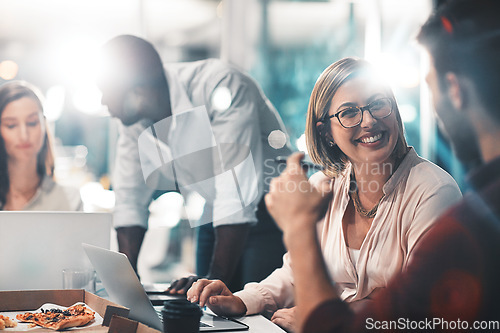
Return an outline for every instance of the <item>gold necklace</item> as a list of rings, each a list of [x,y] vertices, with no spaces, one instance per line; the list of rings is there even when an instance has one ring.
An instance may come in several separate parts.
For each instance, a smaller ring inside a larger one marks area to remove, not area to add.
[[[356,210],[361,216],[368,218],[372,218],[376,215],[379,205],[385,196],[385,194],[381,197],[377,203],[371,210],[367,211],[362,205],[360,201],[359,196],[356,180],[353,171],[350,178],[355,181],[355,190],[349,191],[352,199],[353,199],[353,203]],[[391,173],[391,177],[402,161],[410,149],[407,147],[401,157],[396,159],[395,166],[393,173]]]
[[[356,210],[360,215],[367,218],[371,218],[375,217],[376,214],[380,203],[384,197],[385,195],[382,196],[377,203],[371,210],[367,211],[362,205],[359,198],[358,189],[355,189],[357,190],[351,192],[351,198],[353,199],[353,203]]]

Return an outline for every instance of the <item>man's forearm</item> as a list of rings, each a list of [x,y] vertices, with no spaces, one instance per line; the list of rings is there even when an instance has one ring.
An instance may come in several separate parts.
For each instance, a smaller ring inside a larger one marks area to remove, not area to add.
[[[299,309],[299,321],[302,322],[307,315],[319,305],[327,300],[336,299],[338,296],[329,276],[322,254],[315,229],[308,229],[295,232],[291,234],[285,234],[285,243],[289,252],[292,264],[296,297],[296,303]]]
[[[137,273],[137,261],[139,253],[144,237],[146,231],[143,227],[137,226],[133,226],[131,227],[121,227],[116,229],[119,249],[120,252],[126,254],[129,259],[133,268]]]
[[[221,226],[214,228],[215,236],[214,250],[208,277],[212,279],[219,279],[227,283],[229,282],[233,275],[241,257],[245,246],[247,237],[249,232],[250,224],[246,223],[242,224]]]

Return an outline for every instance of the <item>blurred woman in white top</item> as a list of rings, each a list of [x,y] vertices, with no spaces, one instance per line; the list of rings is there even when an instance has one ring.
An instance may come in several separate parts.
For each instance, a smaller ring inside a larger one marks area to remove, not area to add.
[[[43,110],[41,95],[36,88],[28,83],[20,81],[11,81],[0,86],[0,210],[60,211],[77,211],[82,210],[82,203],[78,189],[59,186],[54,180],[54,158]]]
[[[440,214],[461,197],[460,190],[451,176],[437,166],[418,156],[414,149],[408,146],[405,139],[403,125],[396,100],[391,89],[366,61],[353,58],[344,58],[332,64],[319,76],[311,95],[306,122],[306,141],[311,159],[324,167],[324,171],[316,174],[302,184],[300,192],[304,192],[304,201],[314,187],[324,191],[325,186],[332,195],[327,208],[317,214],[319,219],[318,231],[321,250],[331,278],[338,288],[342,299],[354,307],[371,298],[379,288],[384,288],[395,273],[403,271],[412,255],[415,245]],[[217,314],[234,315],[261,313],[270,313],[272,321],[288,331],[295,331],[294,282],[289,253],[284,256],[283,266],[259,283],[248,283],[243,290],[232,295],[220,281],[200,280],[188,291],[189,300],[206,304]],[[273,199],[281,191],[288,191],[278,179],[273,179],[270,192],[266,197],[266,204],[276,221],[287,213],[274,210]]]

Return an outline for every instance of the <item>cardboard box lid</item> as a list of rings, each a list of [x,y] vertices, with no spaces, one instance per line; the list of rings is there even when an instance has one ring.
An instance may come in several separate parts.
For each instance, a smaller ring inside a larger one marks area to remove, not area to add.
[[[162,333],[157,330],[136,321],[118,316],[112,316],[111,322],[109,328],[109,333]]]
[[[70,306],[78,302],[84,302],[105,319],[107,307],[113,308],[126,309],[126,308],[95,295],[84,290],[27,290],[25,291],[0,291],[0,312],[15,311],[28,311],[37,309],[45,303],[51,303],[66,306]],[[100,326],[95,326],[77,330],[80,332],[108,332],[108,327]],[[41,328],[30,330],[30,332],[51,332],[46,329]]]

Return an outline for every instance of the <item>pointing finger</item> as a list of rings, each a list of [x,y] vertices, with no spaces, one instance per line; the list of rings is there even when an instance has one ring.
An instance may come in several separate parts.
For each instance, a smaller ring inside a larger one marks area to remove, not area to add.
[[[304,157],[305,154],[302,152],[297,152],[290,155],[290,156],[287,160],[287,166],[285,170],[286,173],[295,174],[302,173],[304,172],[301,165],[301,161]]]

